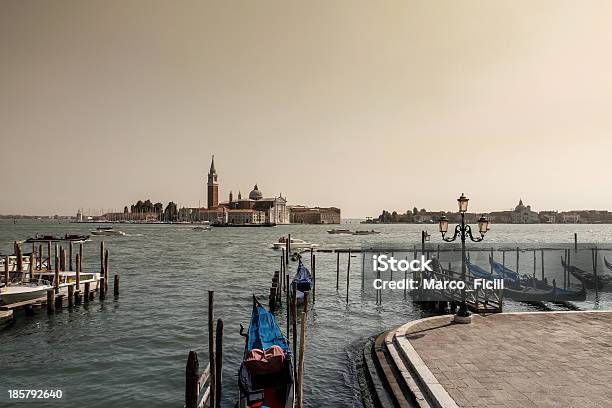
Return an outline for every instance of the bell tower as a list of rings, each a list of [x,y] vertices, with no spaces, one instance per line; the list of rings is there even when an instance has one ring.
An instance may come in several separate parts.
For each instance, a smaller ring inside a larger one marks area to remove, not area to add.
[[[214,154],[212,157],[210,169],[208,174],[207,189],[207,205],[208,209],[217,208],[219,202],[218,197],[218,187],[219,189],[217,178],[218,178],[215,167],[214,162]]]

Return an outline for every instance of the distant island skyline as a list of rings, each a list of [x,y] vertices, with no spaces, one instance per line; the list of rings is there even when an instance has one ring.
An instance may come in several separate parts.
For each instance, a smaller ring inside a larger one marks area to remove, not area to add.
[[[524,205],[523,200],[519,198],[519,203],[512,209],[506,210],[472,211],[468,212],[468,219],[483,215],[487,215],[492,223],[612,223],[612,210],[588,208],[584,209],[558,209],[534,211],[530,205]],[[384,210],[377,216],[343,216],[341,220],[364,220],[374,223],[426,223],[435,222],[440,215],[452,216],[458,212],[454,210],[438,210],[432,211],[414,206],[411,210],[405,210],[401,213],[397,210]],[[50,213],[48,214],[0,214],[0,219],[35,219],[39,218],[48,219],[76,219],[76,215]],[[115,213],[128,210],[128,206],[124,206],[119,210],[108,208],[81,209],[83,216],[97,217],[109,213]],[[185,209],[191,207],[176,204],[172,201],[164,203],[158,201],[154,204],[157,209],[177,206],[175,210]],[[137,203],[129,206],[129,210],[137,213],[140,208]]]

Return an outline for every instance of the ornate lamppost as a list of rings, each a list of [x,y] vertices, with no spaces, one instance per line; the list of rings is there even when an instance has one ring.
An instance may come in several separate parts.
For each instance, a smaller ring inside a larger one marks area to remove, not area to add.
[[[461,281],[466,282],[466,253],[465,244],[467,236],[472,242],[479,242],[483,240],[484,236],[488,229],[488,219],[482,215],[478,221],[478,226],[480,237],[473,237],[470,225],[465,224],[465,214],[467,211],[469,199],[462,193],[458,200],[459,212],[461,216],[461,223],[455,227],[454,236],[445,237],[448,231],[449,221],[444,215],[439,219],[439,229],[442,235],[443,240],[447,242],[455,241],[459,236],[461,240],[462,266],[461,273]],[[467,307],[465,288],[461,291],[461,302],[460,307],[455,317],[455,322],[462,323],[469,323],[471,320],[470,313]]]

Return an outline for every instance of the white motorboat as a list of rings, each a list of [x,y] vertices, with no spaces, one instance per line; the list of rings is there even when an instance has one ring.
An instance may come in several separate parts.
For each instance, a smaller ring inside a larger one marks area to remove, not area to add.
[[[191,228],[195,231],[204,231],[211,230],[211,226],[210,225],[207,225],[203,226],[198,226]]]
[[[298,250],[314,248],[318,246],[317,244],[310,243],[300,239],[296,239],[292,238],[290,244],[290,248],[293,250]],[[286,237],[281,237],[278,242],[272,243],[273,249],[279,250],[286,247]]]
[[[352,231],[347,229],[330,229],[332,230],[327,230],[327,233],[332,234],[352,234]]]
[[[122,231],[113,229],[112,227],[99,227],[95,230],[90,232],[92,235],[103,236],[125,236],[126,234]]]
[[[9,272],[17,272],[18,268],[17,256],[11,255],[7,257],[9,258],[8,268]],[[30,260],[29,256],[22,256],[22,265],[23,271],[29,270]],[[0,256],[0,271],[5,271],[6,256]]]
[[[52,288],[52,286],[46,283],[40,282],[32,282],[28,283],[20,282],[16,282],[0,288],[0,304],[9,304],[41,298],[46,296],[47,290]]]
[[[80,273],[80,284],[78,290],[84,293],[85,287],[85,283],[90,282],[90,291],[97,290],[99,285],[100,277],[100,273]],[[72,271],[66,271],[64,272],[59,272],[59,289],[60,293],[67,294],[69,284],[76,283],[76,272]],[[51,285],[54,285],[55,274],[51,271],[34,271],[35,276],[45,281],[51,282]]]

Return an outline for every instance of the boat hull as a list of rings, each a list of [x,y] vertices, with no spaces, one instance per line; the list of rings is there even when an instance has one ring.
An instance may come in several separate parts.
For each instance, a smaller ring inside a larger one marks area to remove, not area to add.
[[[46,285],[41,286],[32,287],[24,286],[12,286],[4,287],[0,289],[0,304],[4,305],[9,304],[37,299],[45,296],[48,289],[53,287]]]

